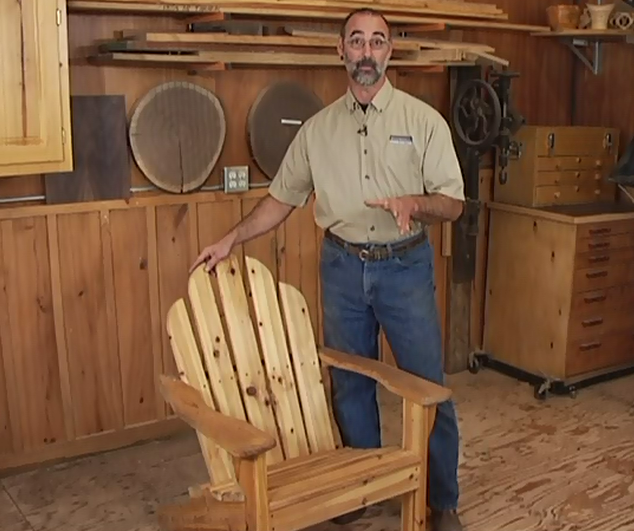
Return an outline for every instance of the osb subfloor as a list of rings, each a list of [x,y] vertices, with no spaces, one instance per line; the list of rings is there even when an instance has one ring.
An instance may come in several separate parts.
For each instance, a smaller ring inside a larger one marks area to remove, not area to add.
[[[463,441],[460,475],[462,493],[460,510],[467,531],[633,531],[634,525],[634,377],[628,377],[581,390],[577,398],[555,397],[542,404],[534,400],[531,387],[486,369],[477,375],[464,373],[450,377],[448,383],[455,391]],[[205,481],[204,466],[195,436],[184,434],[168,440],[158,441],[4,478],[0,492],[0,531],[157,531],[156,512],[158,504],[170,502],[186,493],[188,486]],[[384,504],[370,509],[364,519],[345,527],[327,523],[310,531],[399,531],[398,505]],[[400,403],[394,396],[382,396],[387,443],[397,443],[400,435]]]

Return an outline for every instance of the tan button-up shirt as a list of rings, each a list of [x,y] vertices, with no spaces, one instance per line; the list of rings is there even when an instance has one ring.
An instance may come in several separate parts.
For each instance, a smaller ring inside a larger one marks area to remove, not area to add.
[[[269,186],[269,193],[281,202],[302,207],[315,191],[315,220],[319,226],[350,242],[387,242],[403,239],[393,214],[381,208],[365,206],[366,200],[399,196],[437,193],[464,200],[463,179],[448,124],[442,115],[430,105],[394,87],[387,81],[364,112],[350,91],[306,121],[300,128],[288,149],[277,174]],[[424,229],[418,223],[412,232]]]

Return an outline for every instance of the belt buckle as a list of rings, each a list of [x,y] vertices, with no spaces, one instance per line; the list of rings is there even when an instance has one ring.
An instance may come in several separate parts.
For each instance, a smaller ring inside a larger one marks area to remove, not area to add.
[[[361,249],[363,250],[359,251],[358,256],[359,257],[361,261],[366,261],[370,255],[370,251],[367,249]]]

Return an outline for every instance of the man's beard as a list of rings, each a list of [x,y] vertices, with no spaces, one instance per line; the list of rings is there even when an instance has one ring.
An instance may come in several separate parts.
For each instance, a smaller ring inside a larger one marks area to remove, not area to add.
[[[345,61],[345,66],[354,81],[363,86],[371,86],[378,82],[384,71],[386,65],[381,65],[372,58],[368,57],[362,59],[356,62],[351,61],[346,54]],[[361,69],[364,67],[371,67],[371,70]]]

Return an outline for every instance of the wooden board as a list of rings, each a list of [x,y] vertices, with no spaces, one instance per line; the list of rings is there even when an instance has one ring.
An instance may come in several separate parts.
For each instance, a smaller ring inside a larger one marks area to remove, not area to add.
[[[187,193],[200,187],[207,179],[214,168],[223,148],[226,134],[226,124],[224,111],[217,97],[209,90],[193,83],[183,82],[169,82],[157,86],[144,96],[134,110],[130,125],[130,141],[133,154],[138,165],[148,179],[161,189],[173,193]]]
[[[121,95],[110,95],[86,96],[71,96],[71,113],[72,117],[74,170],[70,172],[56,173],[44,175],[47,204],[117,199],[124,199],[130,196],[131,177],[126,136],[126,110],[125,97]]]
[[[195,3],[190,1],[178,3],[177,2],[113,1],[70,0],[68,4],[69,8],[74,11],[90,11],[103,10],[152,13],[175,13],[173,14],[204,12],[215,12],[222,9],[237,6],[254,9],[269,7],[282,7],[286,9],[300,8],[307,5],[325,9],[349,11],[367,5],[359,0],[348,1],[338,0],[275,0],[271,1],[263,0],[216,0],[212,5],[205,2]],[[504,20],[508,18],[507,14],[492,4],[468,3],[445,1],[427,2],[423,1],[401,2],[376,0],[369,2],[372,6],[385,12],[451,16],[459,16],[471,18],[496,19]]]
[[[269,179],[273,179],[289,146],[303,123],[323,107],[322,101],[308,88],[299,83],[290,81],[283,81],[271,85],[262,90],[251,107],[247,122],[249,145],[253,158],[263,172]]]

